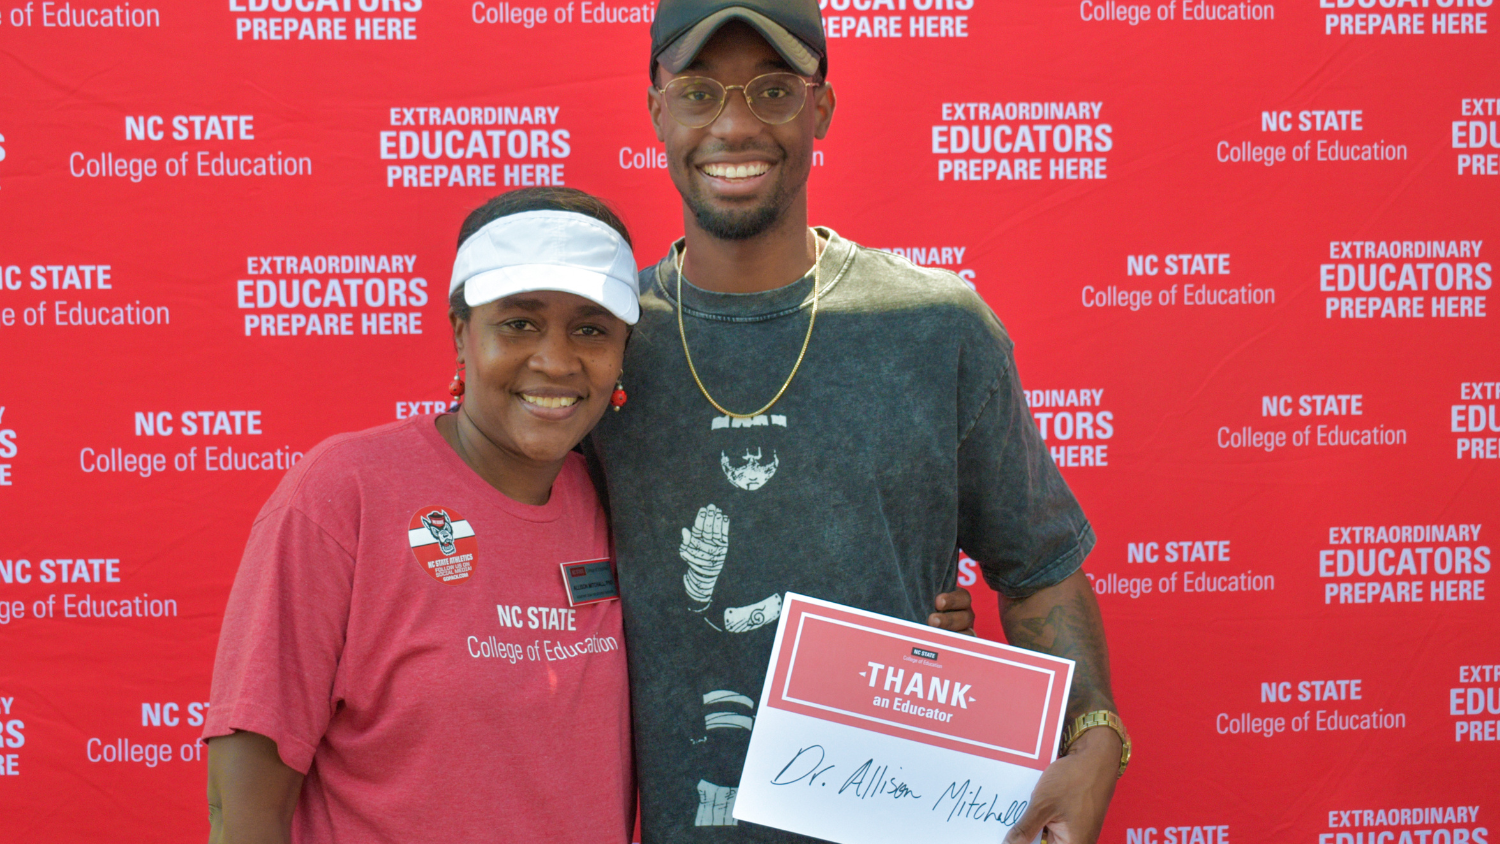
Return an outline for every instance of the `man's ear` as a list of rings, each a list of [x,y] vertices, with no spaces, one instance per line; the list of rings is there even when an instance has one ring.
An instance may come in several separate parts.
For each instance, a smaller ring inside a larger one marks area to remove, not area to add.
[[[647,95],[649,112],[654,131],[658,141],[665,142],[662,124],[663,110],[663,104],[654,87],[648,89]]]
[[[817,118],[815,126],[814,137],[819,140],[824,139],[828,133],[836,106],[836,95],[831,83],[824,82],[818,89],[814,101]]]

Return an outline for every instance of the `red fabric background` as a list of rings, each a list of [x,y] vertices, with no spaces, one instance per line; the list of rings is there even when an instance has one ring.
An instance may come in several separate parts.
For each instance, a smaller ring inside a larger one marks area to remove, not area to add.
[[[1024,381],[1040,414],[1069,412],[1068,432],[1045,420],[1061,461],[1101,538],[1088,563],[1109,627],[1116,691],[1139,754],[1116,794],[1105,842],[1315,841],[1342,844],[1493,840],[1500,764],[1500,655],[1490,537],[1500,492],[1496,412],[1500,354],[1490,282],[1500,232],[1497,23],[1488,0],[1272,0],[1254,7],[1150,2],[1150,20],[1115,20],[1132,1],[832,0],[831,76],[840,105],[812,184],[813,219],[854,240],[964,272],[1014,333]],[[24,841],[201,840],[206,826],[194,704],[206,700],[218,622],[250,520],[282,472],[207,468],[207,452],[300,453],[331,433],[374,426],[444,397],[452,363],[442,301],[458,225],[466,211],[505,188],[505,167],[540,166],[619,205],[647,262],[681,232],[679,205],[645,115],[647,34],[640,7],[548,3],[545,23],[475,23],[497,4],[298,0],[307,11],[253,11],[263,0],[120,5],[143,26],[103,27],[99,5],[12,0],[0,6],[0,595],[0,839]],[[255,308],[255,282],[330,277],[264,265],[262,256],[415,255],[411,269],[335,271],[335,279],[426,279],[426,304]],[[499,158],[402,157],[394,108],[555,108],[553,123],[504,126]],[[1108,126],[1108,150],[1056,153],[1054,127],[1046,151],[952,153],[953,126],[1010,129],[1040,124]],[[494,165],[495,186],[388,185],[388,166]],[[265,336],[245,318],[318,313],[349,314],[350,336]],[[307,174],[230,177],[197,171],[218,156],[306,158]],[[174,601],[166,617],[66,617],[82,597]],[[175,116],[251,115],[251,139],[206,137],[173,138]],[[184,434],[184,413],[258,410],[258,432]],[[1430,272],[1428,290],[1337,291],[1338,263],[1396,281]],[[343,20],[345,40],[267,40],[269,20],[319,20]],[[163,455],[156,473],[85,471],[110,449]],[[126,306],[165,309],[166,324],[57,325]],[[155,176],[90,177],[85,163],[102,155],[155,161]],[[116,740],[171,747],[161,763],[91,761]],[[1188,286],[1259,291],[1259,304],[1188,304]],[[421,334],[362,334],[363,321],[397,313],[419,313]],[[1212,542],[1229,558],[1168,561],[1166,542]],[[1166,255],[1214,255],[1215,275],[1168,274]],[[109,289],[67,287],[68,267],[109,265]],[[1152,305],[1085,307],[1086,295],[1151,290]],[[1245,427],[1286,437],[1274,450],[1222,446]],[[1376,433],[1381,445],[1319,445],[1332,426]],[[1104,179],[1050,178],[1078,157],[1102,159]],[[1245,142],[1287,156],[1272,165],[1221,160]],[[1372,551],[1377,567],[1339,577],[1338,551]],[[1327,729],[1332,712],[1377,716],[1382,729]],[[1097,117],[1047,117],[1047,103],[1098,103]],[[1322,161],[1335,141],[1389,160]],[[983,634],[1000,636],[992,597],[977,584]],[[1037,160],[1038,180],[995,179],[1019,158]],[[1403,548],[1430,559],[1427,573],[1395,572]],[[360,39],[385,17],[411,40]],[[1257,591],[1185,591],[1215,585],[1264,576]],[[1040,103],[1041,118],[1006,117],[1005,103]],[[1243,715],[1270,720],[1269,736],[1233,729]],[[1000,119],[950,107],[951,103],[1000,103]],[[1311,110],[1343,112],[1334,128],[1300,121]],[[1325,394],[1347,415],[1313,415]],[[1183,19],[1250,11],[1255,20]],[[1078,412],[1089,412],[1093,437],[1079,438]]]

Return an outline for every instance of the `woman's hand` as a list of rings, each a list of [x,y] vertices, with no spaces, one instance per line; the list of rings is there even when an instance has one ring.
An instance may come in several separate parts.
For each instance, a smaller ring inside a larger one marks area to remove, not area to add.
[[[207,759],[210,830],[209,844],[289,844],[292,818],[304,776],[280,760],[275,742],[263,735],[245,731],[237,731],[229,735],[209,739]]]
[[[955,591],[939,594],[935,600],[935,607],[937,611],[929,615],[927,622],[930,626],[974,636],[973,624],[975,616],[971,608],[972,604],[970,592],[959,586]]]

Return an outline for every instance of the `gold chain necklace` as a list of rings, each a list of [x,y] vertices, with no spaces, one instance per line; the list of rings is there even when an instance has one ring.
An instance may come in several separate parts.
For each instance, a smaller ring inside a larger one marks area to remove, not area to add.
[[[689,349],[684,327],[682,290],[683,270],[686,252],[686,242],[674,262],[677,275],[676,295],[677,301],[677,322],[686,360],[691,374],[701,393],[710,404],[721,413],[736,419],[749,419],[765,413],[779,400],[789,387],[798,371],[807,351],[815,323],[820,295],[819,277],[821,258],[826,249],[826,243],[813,232],[818,243],[813,270],[813,298],[808,330],[791,372],[781,387],[770,400],[758,410],[745,414],[736,413],[723,407],[710,395],[696,370]]]

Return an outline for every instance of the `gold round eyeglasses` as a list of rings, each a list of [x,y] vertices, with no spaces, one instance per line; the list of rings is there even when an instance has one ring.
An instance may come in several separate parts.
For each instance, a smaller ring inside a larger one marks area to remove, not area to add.
[[[822,84],[788,72],[773,72],[758,76],[743,85],[724,85],[712,78],[697,76],[675,78],[657,90],[673,118],[685,127],[697,129],[710,125],[719,117],[725,105],[729,91],[740,89],[752,114],[767,125],[781,125],[793,120],[805,106],[808,89]]]

